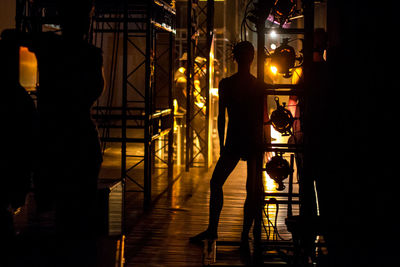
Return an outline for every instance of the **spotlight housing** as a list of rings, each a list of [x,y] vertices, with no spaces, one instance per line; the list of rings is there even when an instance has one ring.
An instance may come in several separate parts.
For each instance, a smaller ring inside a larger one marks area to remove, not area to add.
[[[292,16],[295,10],[295,8],[296,4],[294,0],[276,0],[273,9],[274,21],[278,22],[280,26],[284,26],[283,25],[288,19],[288,18]]]
[[[292,46],[288,45],[289,41],[289,39],[288,38],[284,38],[281,45],[275,49],[273,53],[270,55],[271,59],[271,64],[277,67],[278,71],[278,73],[283,74],[284,79],[285,78],[289,78],[291,77],[293,73],[292,73],[291,69],[299,67],[302,65],[303,58],[302,56],[296,57],[296,53],[294,48]],[[300,65],[295,66],[296,60],[300,62]]]
[[[267,124],[271,123],[274,128],[274,129],[282,134],[282,136],[288,136],[292,134],[291,129],[293,125],[294,119],[291,113],[288,109],[285,108],[286,103],[283,103],[281,106],[279,102],[279,97],[275,97],[275,101],[277,106],[276,110],[272,112],[270,120]]]
[[[277,191],[283,191],[285,188],[285,184],[284,186],[283,182],[293,171],[292,167],[291,169],[289,163],[289,162],[282,157],[282,155],[277,155],[273,157],[266,163],[266,164],[265,168],[267,173],[271,179],[273,179],[278,185]]]

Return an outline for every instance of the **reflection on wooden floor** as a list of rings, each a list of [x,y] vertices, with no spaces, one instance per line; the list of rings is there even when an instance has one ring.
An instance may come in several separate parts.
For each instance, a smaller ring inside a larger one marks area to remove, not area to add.
[[[156,163],[152,181],[152,193],[153,207],[147,211],[143,211],[143,193],[126,193],[126,235],[124,255],[126,267],[141,266],[203,266],[202,259],[202,247],[188,243],[188,238],[206,229],[208,221],[209,184],[214,165],[207,172],[202,168],[191,168],[189,172],[185,172],[183,166],[174,165],[174,177],[168,181],[166,167]],[[219,244],[226,244],[232,241],[239,241],[242,229],[243,206],[246,195],[245,187],[246,175],[246,162],[241,161],[228,179],[224,187],[224,205],[220,219],[219,236]],[[42,222],[31,222],[30,230],[21,244],[25,244],[25,249],[19,248],[20,252],[29,253],[25,258],[30,262],[34,260],[40,263],[39,267],[48,266],[53,266],[44,264],[47,259],[47,243],[51,244],[54,237],[44,238],[43,232],[47,231],[52,232],[52,224],[47,224],[47,219],[41,218]],[[279,205],[279,212],[277,217],[277,206],[269,203],[267,212],[269,221],[264,217],[263,240],[267,239],[266,233],[269,233],[269,239],[290,239],[284,220],[287,216],[285,204]],[[101,263],[98,267],[115,266],[115,260],[118,255],[118,240],[104,237],[99,244]],[[117,146],[109,149],[99,178],[119,177],[119,155]],[[235,265],[242,263],[238,246],[217,246],[217,263]],[[139,166],[130,172],[131,176],[136,178],[139,183],[143,182],[143,170]],[[276,192],[273,181],[264,176],[267,192]],[[134,183],[127,183],[127,191],[138,188]],[[271,223],[277,226],[280,236],[276,235]],[[293,214],[298,214],[298,209],[294,205]],[[297,187],[293,190],[297,193]]]
[[[168,188],[166,181],[166,174],[156,176],[153,186],[155,203],[154,208],[139,217],[133,205],[136,199],[132,198],[127,202],[127,235],[125,249],[126,267],[141,266],[202,266],[202,247],[188,243],[188,238],[202,231],[207,227],[208,219],[209,182],[214,166],[207,172],[199,168],[194,168],[187,172],[182,169],[175,168],[175,177],[178,177],[173,185]],[[239,241],[242,228],[243,205],[246,194],[245,188],[246,170],[246,162],[241,161],[228,179],[224,187],[224,207],[221,215],[219,231],[219,241]],[[270,240],[274,237],[287,239],[291,238],[285,227],[286,208],[283,204],[279,206],[279,213],[276,218],[276,205],[268,205],[269,222],[276,223],[280,233],[279,237],[274,234],[274,228],[269,225],[267,219],[264,218],[265,231],[263,231],[263,239],[266,240],[266,232],[269,232]],[[220,246],[217,253],[217,263],[222,261],[233,264],[240,264],[240,260],[238,247],[230,246]],[[294,208],[294,215],[299,212]],[[268,183],[272,182],[268,179]],[[268,188],[273,191],[273,188]]]

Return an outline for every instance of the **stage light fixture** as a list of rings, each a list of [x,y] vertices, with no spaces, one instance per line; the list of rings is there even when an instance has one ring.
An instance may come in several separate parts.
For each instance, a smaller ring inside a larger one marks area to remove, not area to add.
[[[278,70],[277,71],[277,67],[275,66],[270,66],[270,70],[273,75],[276,75]]]
[[[274,21],[278,22],[280,26],[284,26],[282,25],[287,21],[290,16],[292,16],[295,10],[295,6],[296,6],[295,0],[276,0],[273,9]]]
[[[255,24],[256,25],[259,23],[264,23],[270,14],[274,6],[274,1],[276,0],[257,0],[255,1],[249,1],[249,2],[246,8],[245,15],[245,20],[247,20]],[[253,8],[252,10],[247,11],[247,9],[250,4],[252,4]]]
[[[265,124],[271,124],[274,128],[274,129],[282,134],[282,136],[287,136],[291,135],[291,129],[293,125],[294,119],[291,113],[288,109],[285,108],[286,104],[284,101],[282,105],[280,105],[279,101],[279,97],[275,97],[275,101],[277,106],[277,109],[273,111],[270,117],[270,120]]]
[[[278,154],[273,157],[267,162],[265,167],[266,171],[270,178],[274,180],[278,185],[277,191],[283,191],[285,188],[285,184],[284,186],[283,182],[293,171],[292,167],[291,169],[289,163],[289,162],[282,157],[282,154]]]
[[[247,20],[257,25],[261,23],[263,24],[267,20],[277,24],[282,28],[288,20],[293,17],[296,12],[296,0],[253,0],[248,3],[245,10],[245,15],[244,22],[248,27]],[[253,7],[254,8],[248,11],[249,4],[252,4]]]
[[[289,78],[291,77],[293,73],[292,73],[291,69],[296,68],[301,66],[303,60],[302,56],[297,57],[294,49],[292,46],[288,45],[289,41],[289,39],[288,38],[284,38],[281,45],[274,50],[274,52],[268,57],[271,57],[271,64],[277,67],[278,71],[278,73],[283,74],[284,79],[285,78]],[[300,62],[300,65],[295,66],[296,60]]]

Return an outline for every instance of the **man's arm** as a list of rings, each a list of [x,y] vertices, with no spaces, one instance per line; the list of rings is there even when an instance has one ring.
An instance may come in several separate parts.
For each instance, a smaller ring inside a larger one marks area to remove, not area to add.
[[[219,90],[218,88],[219,94],[219,104],[218,123],[218,129],[220,148],[220,154],[221,154],[224,148],[225,132],[225,111],[226,107],[225,98],[225,90],[226,90],[225,86],[225,82],[222,80],[219,84]]]

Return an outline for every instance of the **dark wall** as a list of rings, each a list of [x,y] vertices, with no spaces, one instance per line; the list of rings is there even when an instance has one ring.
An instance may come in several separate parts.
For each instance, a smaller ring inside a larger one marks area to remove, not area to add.
[[[310,141],[311,152],[321,156],[312,158],[319,191],[321,215],[325,220],[330,248],[332,266],[393,266],[397,261],[397,254],[399,226],[395,219],[398,212],[397,197],[399,188],[396,184],[398,175],[397,164],[398,142],[396,133],[393,129],[397,124],[398,118],[396,103],[398,83],[397,71],[394,67],[398,61],[398,47],[394,40],[399,24],[396,20],[396,11],[398,6],[356,1],[328,1],[328,26],[329,44],[326,80],[323,84],[323,90],[314,101],[319,101],[319,104],[310,105],[314,108],[311,113],[319,112],[320,116],[314,115],[314,122],[319,121],[318,126],[312,128],[314,139]]]
[[[10,28],[14,28],[15,26],[15,15],[16,11],[15,6],[15,0],[1,0],[0,17],[0,33],[5,29]]]

